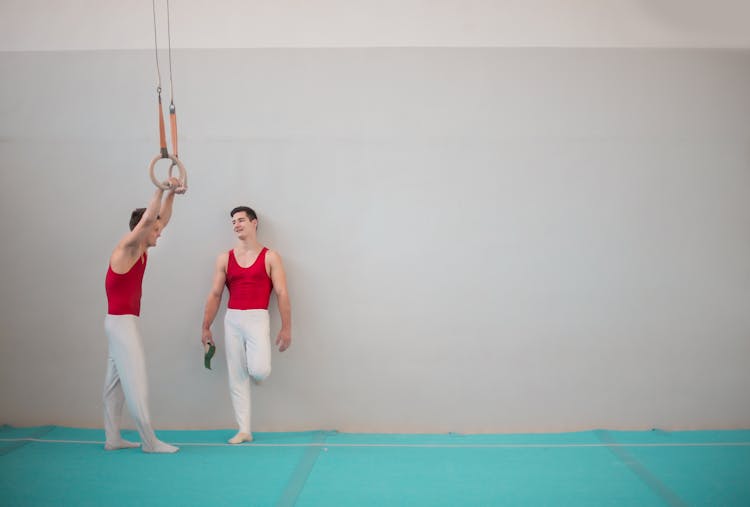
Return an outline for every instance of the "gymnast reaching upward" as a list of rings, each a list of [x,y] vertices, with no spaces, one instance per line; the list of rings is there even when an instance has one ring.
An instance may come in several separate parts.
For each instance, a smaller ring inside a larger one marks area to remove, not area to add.
[[[145,271],[148,249],[155,246],[162,231],[170,220],[175,195],[186,192],[185,184],[176,178],[169,178],[166,197],[164,188],[158,187],[148,207],[133,210],[130,222],[130,232],[124,235],[115,248],[110,258],[105,283],[109,311],[104,319],[109,348],[104,393],[105,434],[106,438],[105,449],[110,450],[136,447],[140,444],[123,440],[120,433],[120,417],[125,401],[136,423],[144,452],[171,453],[178,451],[177,447],[164,443],[157,438],[151,425],[148,407],[148,390],[143,345],[138,326],[143,275]]]

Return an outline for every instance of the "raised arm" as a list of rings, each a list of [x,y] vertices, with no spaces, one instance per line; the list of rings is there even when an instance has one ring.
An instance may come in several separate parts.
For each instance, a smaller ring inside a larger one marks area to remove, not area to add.
[[[164,229],[170,220],[172,213],[174,198],[176,194],[184,194],[186,190],[185,188],[181,186],[180,182],[177,178],[173,177],[169,179],[171,187],[163,201],[160,208],[159,215],[162,229]]]
[[[110,266],[117,273],[126,273],[142,253],[142,246],[148,235],[152,232],[157,219],[163,193],[163,190],[157,188],[148,206],[145,210],[138,224],[129,232],[123,236],[115,248],[110,258]]]
[[[129,233],[124,236],[120,243],[120,245],[126,248],[132,247],[136,247],[141,244],[143,240],[147,237],[159,216],[159,212],[164,190],[157,188],[139,222]]]
[[[286,277],[280,255],[276,252],[270,250],[267,255],[270,268],[270,274],[277,299],[279,313],[281,320],[281,327],[276,340],[276,344],[281,352],[285,351],[291,344],[291,305],[286,283]]]
[[[204,346],[208,343],[214,344],[214,342],[210,328],[216,316],[221,301],[226,279],[226,272],[228,260],[228,253],[224,253],[218,256],[215,266],[214,275],[211,288],[205,305],[204,316],[202,328],[202,342]]]

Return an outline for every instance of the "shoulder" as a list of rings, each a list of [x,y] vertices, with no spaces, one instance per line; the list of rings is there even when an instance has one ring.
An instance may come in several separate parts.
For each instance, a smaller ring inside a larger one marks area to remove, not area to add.
[[[229,257],[229,253],[232,251],[228,251],[219,254],[216,259],[216,264],[217,268],[222,268],[226,269],[226,268],[228,264]]]
[[[143,250],[139,249],[139,244],[128,241],[130,235],[125,235],[122,239],[116,246],[110,256],[109,262],[112,269],[118,273],[127,272],[139,257],[145,253],[145,249]]]
[[[270,261],[271,262],[276,262],[281,260],[281,255],[276,251],[269,248],[267,248],[266,251],[266,260]]]
[[[121,237],[114,250],[116,252],[126,252],[132,254],[134,254],[143,247],[142,242],[135,229],[126,233]]]
[[[270,273],[279,272],[283,272],[283,266],[281,256],[277,251],[271,250],[269,249],[266,253],[265,263],[268,270],[270,270]]]

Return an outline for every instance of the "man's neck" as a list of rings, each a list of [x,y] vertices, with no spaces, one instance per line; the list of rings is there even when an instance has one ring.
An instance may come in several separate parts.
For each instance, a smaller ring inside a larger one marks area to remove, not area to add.
[[[256,238],[248,238],[243,240],[238,240],[238,241],[235,247],[238,251],[243,252],[250,252],[260,250],[262,246],[257,240]]]

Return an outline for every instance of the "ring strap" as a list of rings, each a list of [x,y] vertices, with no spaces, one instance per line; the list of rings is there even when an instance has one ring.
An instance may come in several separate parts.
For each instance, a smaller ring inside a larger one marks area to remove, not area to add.
[[[178,156],[178,144],[177,127],[176,110],[173,102],[171,102],[169,110],[170,112],[170,119],[171,135],[173,152],[176,158]]]
[[[159,89],[158,94],[159,132],[160,136],[160,150],[162,158],[169,158],[166,141],[165,126],[164,118],[162,108],[162,104],[161,95]]]

